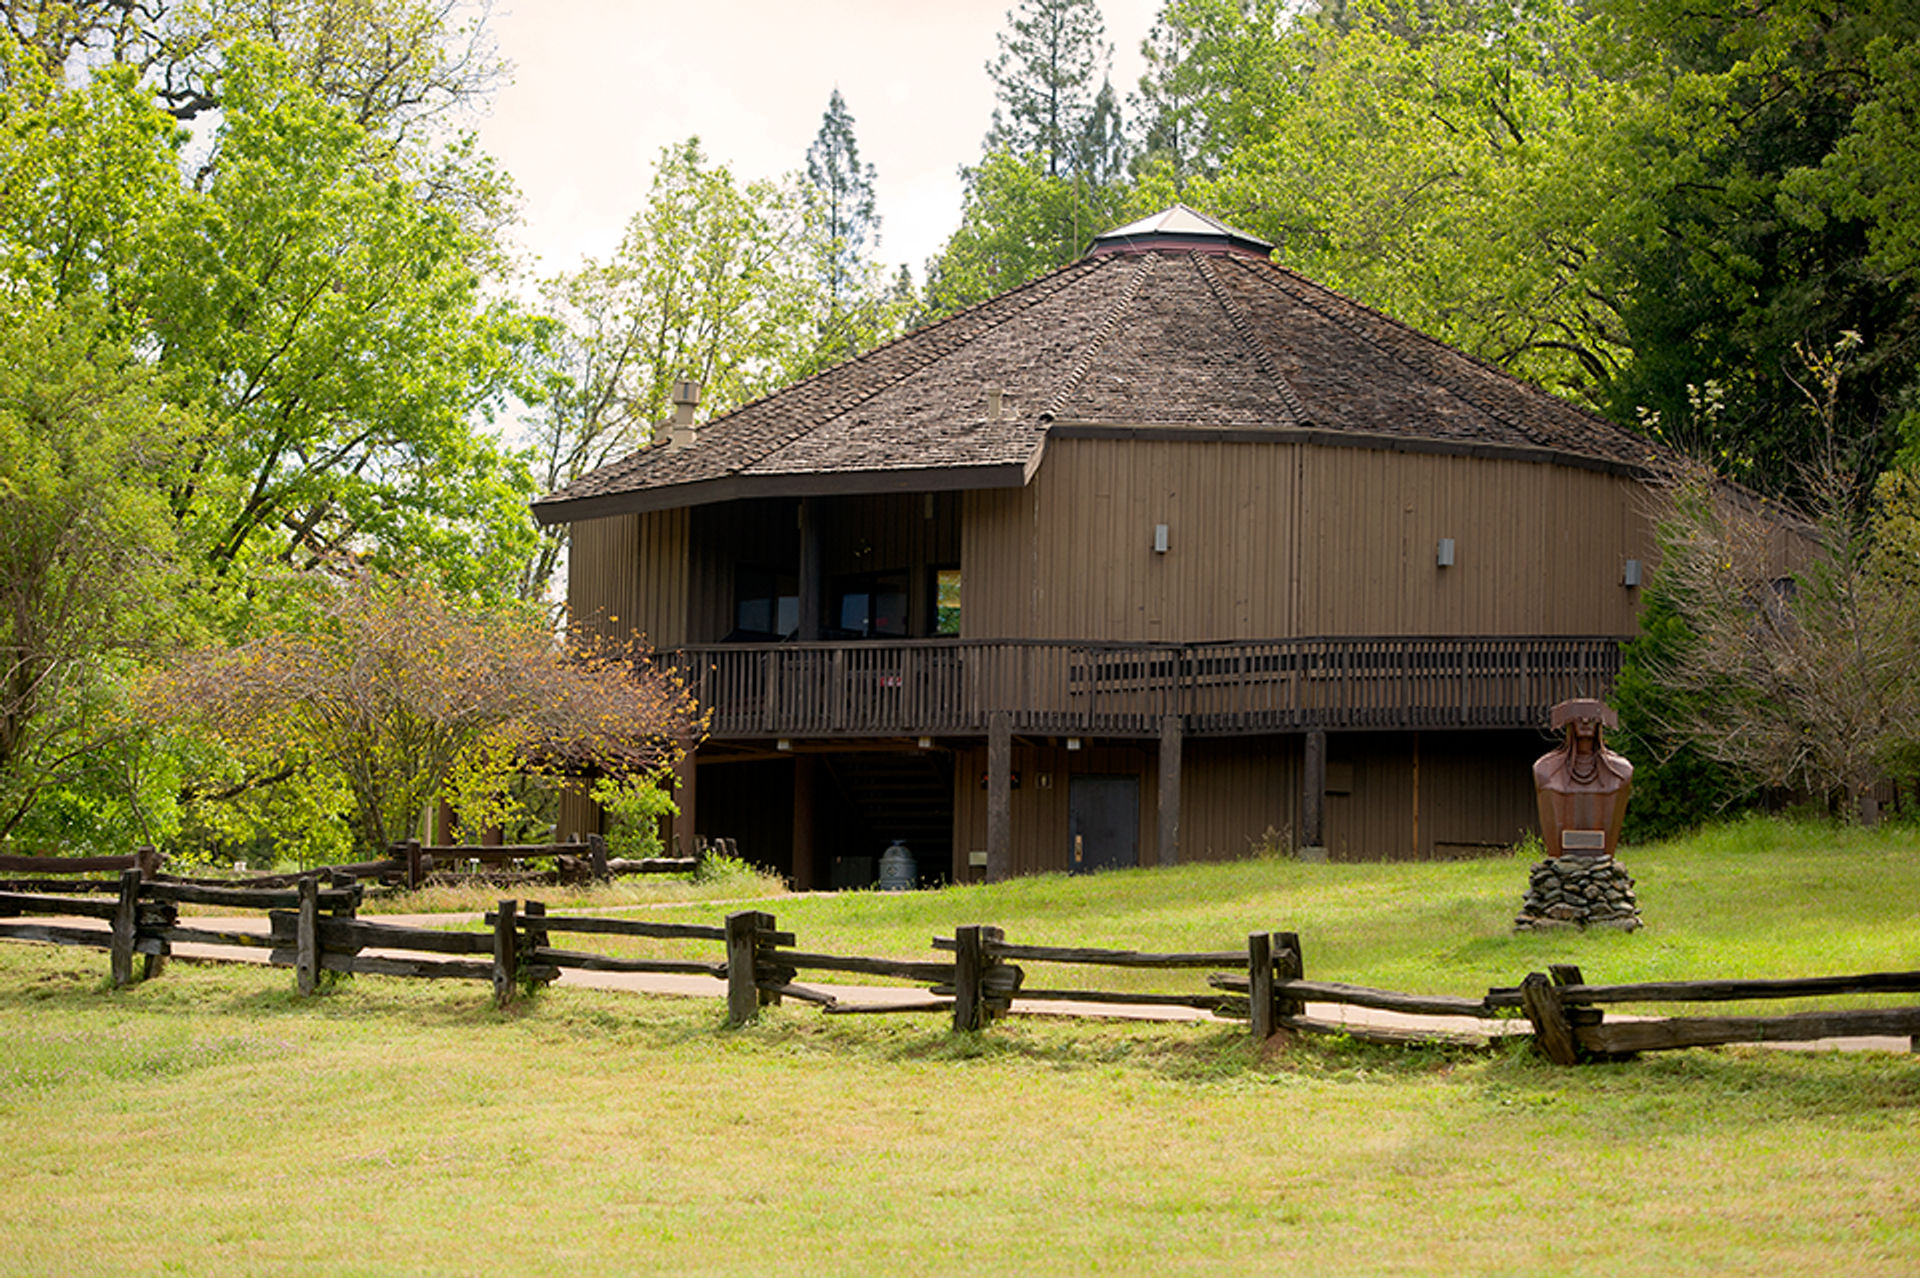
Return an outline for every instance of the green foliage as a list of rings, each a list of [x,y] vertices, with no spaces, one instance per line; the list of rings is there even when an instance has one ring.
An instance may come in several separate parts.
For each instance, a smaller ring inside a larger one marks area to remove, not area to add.
[[[370,151],[364,131],[289,75],[283,59],[269,49],[242,45],[230,51],[222,84],[225,108],[203,189],[184,195],[166,228],[165,255],[150,269],[141,301],[151,316],[160,365],[207,424],[188,456],[192,477],[169,494],[187,537],[217,572],[266,562],[339,569],[364,558],[393,571],[436,572],[449,565],[457,587],[501,591],[532,546],[531,523],[516,507],[532,487],[470,423],[505,385],[503,321],[482,300],[474,260],[481,248],[450,213],[420,201],[402,173]]]
[[[1822,804],[1845,796],[1847,813],[1873,820],[1872,789],[1889,773],[1912,767],[1920,715],[1920,623],[1914,619],[1913,586],[1920,573],[1912,530],[1920,518],[1920,483],[1894,471],[1877,486],[1870,519],[1855,510],[1849,486],[1833,478],[1821,483],[1819,519],[1799,520],[1699,471],[1673,481],[1667,515],[1660,524],[1659,607],[1649,606],[1651,643],[1638,646],[1626,693],[1638,730],[1656,743],[1685,746],[1744,777]],[[1815,363],[1829,397],[1841,378],[1838,358]],[[1713,797],[1713,777],[1698,771],[1673,778],[1700,787],[1693,800]]]
[[[1033,158],[1049,178],[1069,177],[1094,165],[1107,168],[1112,135],[1118,132],[1117,110],[1107,85],[1103,111],[1095,81],[1104,81],[1111,53],[1097,0],[1019,0],[998,37],[999,53],[987,68],[996,88],[997,106],[984,149]]]
[[[708,885],[721,884],[735,885],[742,891],[764,891],[777,884],[777,879],[769,872],[754,865],[743,857],[728,854],[722,851],[711,849],[700,860],[695,882]]]
[[[1110,55],[1098,6],[1091,0],[1025,0],[1008,14],[998,57],[988,68],[997,89],[997,108],[980,163],[963,171],[965,190],[960,226],[929,265],[919,321],[936,319],[1020,285],[1078,258],[1094,235],[1116,224],[1135,208],[1128,171],[1132,149],[1115,95],[1104,74]]]
[[[1137,196],[1122,186],[1094,186],[1079,177],[1049,175],[1041,156],[993,150],[967,172],[962,223],[928,267],[924,320],[940,317],[1009,290],[1079,258],[1094,235],[1124,221],[1137,205]]]
[[[806,190],[825,308],[821,318],[818,362],[823,365],[850,357],[871,343],[871,320],[867,314],[879,299],[877,269],[868,255],[870,239],[877,242],[879,225],[876,204],[874,167],[861,164],[853,118],[837,88],[833,91],[819,131],[806,153]]]
[[[1668,687],[1658,673],[1684,663],[1699,641],[1666,597],[1657,575],[1642,606],[1639,636],[1626,646],[1611,700],[1620,717],[1620,731],[1608,742],[1634,764],[1633,789],[1625,820],[1624,835],[1631,842],[1673,837],[1754,804],[1761,796],[1755,781],[1730,765],[1711,758],[1678,724],[1688,721],[1694,708],[1692,699],[1703,694]]]
[[[298,78],[330,104],[341,107],[360,126],[396,142],[423,130],[487,91],[502,71],[485,37],[485,13],[439,0],[166,0],[135,4],[111,0],[30,0],[6,5],[6,25],[48,73],[80,80],[104,61],[139,74],[141,84],[173,117],[189,121],[224,107],[221,78],[225,51],[247,39],[273,43],[283,52]]]
[[[671,760],[671,742],[699,734],[691,700],[671,677],[621,651],[596,658],[584,645],[567,656],[525,607],[460,605],[424,585],[404,587],[373,581],[314,596],[304,624],[228,649],[205,650],[148,684],[151,712],[205,731],[251,758],[279,757],[297,774],[314,774],[315,794],[350,794],[355,848],[372,855],[411,835],[431,806],[450,796],[459,799],[471,823],[503,821],[503,800],[482,811],[478,796],[506,789],[514,771],[597,766],[631,770]]]
[[[140,733],[123,706],[122,688],[142,652],[179,632],[173,528],[154,478],[172,472],[185,422],[163,405],[148,370],[111,336],[100,310],[84,298],[41,305],[0,302],[0,344],[8,353],[0,369],[0,838],[19,830],[38,802],[58,796],[60,809],[29,829],[40,839],[67,836],[97,847],[103,821],[139,802]]]
[[[1275,242],[1281,261],[1468,351],[1557,390],[1591,400],[1618,369],[1624,353],[1605,262],[1596,260],[1591,223],[1624,178],[1623,157],[1608,150],[1608,123],[1619,110],[1620,92],[1594,64],[1602,38],[1570,5],[1517,3],[1417,4],[1407,0],[1364,0],[1316,18],[1279,4],[1178,0],[1163,12],[1148,93],[1157,113],[1149,129],[1174,187],[1183,197]]]
[[[1616,417],[1642,406],[1660,412],[1671,428],[1689,420],[1687,387],[1713,381],[1724,387],[1726,409],[1717,419],[1690,419],[1695,449],[1735,478],[1769,491],[1807,494],[1806,473],[1836,446],[1845,466],[1869,477],[1888,463],[1920,389],[1920,264],[1909,251],[1919,221],[1903,195],[1914,181],[1912,74],[1920,13],[1901,0],[1851,0],[1831,7],[1798,0],[1756,8],[1707,8],[1666,1],[1620,6],[1612,23],[1626,58],[1620,72],[1639,103],[1617,128],[1639,166],[1610,219],[1618,231],[1603,243],[1626,277],[1622,317],[1635,358],[1607,396]],[[1860,333],[1864,347],[1836,404],[1836,438],[1812,439],[1804,428],[1799,349],[1827,349],[1846,332]]]
[[[591,798],[602,807],[609,821],[606,837],[610,853],[619,857],[637,859],[663,856],[664,846],[660,831],[661,818],[680,814],[671,792],[672,773],[656,772],[604,778],[591,789]]]
[[[793,241],[808,232],[809,204],[795,189],[764,181],[740,183],[726,166],[709,162],[696,137],[660,152],[645,206],[633,216],[614,255],[543,284],[550,321],[539,330],[531,353],[538,406],[530,425],[538,484],[549,492],[651,440],[655,424],[669,415],[671,383],[685,377],[701,383],[706,411],[725,411],[785,383],[814,365],[818,318],[827,315],[822,274]],[[527,597],[541,597],[565,547],[565,527],[548,530],[522,590]]]
[[[1529,830],[1522,833],[1511,848],[1509,854],[1513,857],[1531,864],[1546,858],[1548,854],[1544,841],[1538,831]],[[1634,796],[1637,800],[1638,769],[1636,765],[1636,792]]]
[[[104,315],[119,322],[126,337],[133,317],[117,315],[118,305],[134,292],[149,262],[156,228],[178,197],[180,181],[175,151],[181,137],[176,123],[154,107],[129,68],[109,66],[74,89],[65,87],[0,29],[0,292],[20,303],[96,297]]]

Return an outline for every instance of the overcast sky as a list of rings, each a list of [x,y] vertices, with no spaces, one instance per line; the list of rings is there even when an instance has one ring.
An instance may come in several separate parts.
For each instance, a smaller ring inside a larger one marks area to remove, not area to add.
[[[644,197],[653,163],[663,145],[698,134],[710,159],[727,163],[738,179],[769,178],[800,168],[836,85],[854,117],[861,158],[876,167],[882,262],[911,264],[915,277],[957,224],[961,193],[957,167],[977,160],[994,104],[986,70],[1012,0],[497,0],[491,24],[500,52],[513,66],[512,83],[499,91],[479,127],[482,143],[512,174],[525,195],[525,223],[519,234],[542,276],[576,267],[583,256],[607,257]],[[1135,88],[1141,68],[1138,48],[1163,0],[1101,0],[1114,55],[1113,82],[1123,97]]]

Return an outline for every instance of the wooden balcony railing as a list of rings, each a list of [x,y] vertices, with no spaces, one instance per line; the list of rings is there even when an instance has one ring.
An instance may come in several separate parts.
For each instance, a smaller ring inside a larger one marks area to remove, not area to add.
[[[1014,640],[935,640],[697,646],[661,653],[712,715],[715,737],[828,737],[978,734],[996,709],[1009,712],[1014,731],[1055,735],[1155,735],[1166,715],[1178,716],[1190,735],[1214,736],[1323,729],[1540,726],[1554,703],[1575,696],[1605,696],[1620,666],[1620,640],[1600,637],[1395,638],[1311,638],[1170,645]]]

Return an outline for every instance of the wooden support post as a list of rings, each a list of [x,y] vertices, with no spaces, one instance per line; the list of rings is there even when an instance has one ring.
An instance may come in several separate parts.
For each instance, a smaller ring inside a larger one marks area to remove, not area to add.
[[[423,884],[425,877],[425,856],[420,843],[417,839],[406,841],[403,854],[406,862],[406,877],[409,890],[418,890]]]
[[[110,965],[111,981],[114,988],[122,988],[131,982],[137,917],[137,906],[141,877],[139,869],[126,869],[120,875],[119,892],[111,922]]]
[[[736,1028],[746,1025],[757,1017],[760,1004],[756,975],[755,952],[760,912],[742,910],[726,917],[726,954],[728,989],[728,1024]]]
[[[1248,961],[1251,1034],[1257,1042],[1263,1042],[1277,1030],[1276,1004],[1274,992],[1274,966],[1272,948],[1272,934],[1255,933],[1248,936]]]
[[[796,891],[810,891],[816,886],[814,833],[815,819],[815,786],[817,778],[817,758],[809,755],[797,755],[793,760],[792,825],[792,881]]]
[[[517,900],[503,898],[497,905],[493,942],[493,963],[492,978],[496,1008],[503,1010],[510,1006],[514,1000],[518,965]]]
[[[673,796],[679,811],[673,819],[678,856],[699,858],[701,850],[697,833],[697,743],[691,740],[681,742],[681,756],[674,766],[675,782]]]
[[[1168,715],[1161,718],[1158,759],[1158,834],[1157,861],[1160,866],[1172,866],[1179,863],[1181,804],[1182,735],[1181,722],[1177,715]]]
[[[1523,1007],[1533,1027],[1536,1047],[1555,1064],[1572,1065],[1579,1063],[1579,1055],[1571,1024],[1566,1015],[1559,990],[1545,973],[1529,973],[1520,986]]]
[[[1303,949],[1300,938],[1296,932],[1274,932],[1272,939],[1272,951],[1276,982],[1305,980]],[[1278,996],[1276,1000],[1276,1016],[1280,1017],[1305,1015],[1305,1004],[1301,1000]]]
[[[987,1020],[982,1007],[983,982],[986,960],[981,925],[962,925],[955,929],[955,995],[953,1007],[953,1028],[955,1032],[970,1032],[985,1028]]]
[[[610,878],[606,839],[600,833],[592,833],[587,836],[587,845],[592,877],[597,882],[607,882]]]
[[[1325,848],[1325,800],[1326,788],[1327,736],[1325,731],[1317,729],[1307,732],[1303,760],[1303,782],[1301,816],[1300,846],[1304,848]]]
[[[820,638],[824,604],[822,514],[822,503],[818,497],[802,497],[799,502],[799,529],[797,638],[803,642],[817,642]]]
[[[296,992],[303,997],[312,995],[317,988],[320,965],[320,942],[318,934],[318,884],[315,875],[302,875],[297,883],[299,901],[296,937],[295,972]]]
[[[1005,710],[996,710],[989,714],[987,810],[987,881],[1000,882],[1012,876],[1011,788],[1012,754],[1010,715]]]

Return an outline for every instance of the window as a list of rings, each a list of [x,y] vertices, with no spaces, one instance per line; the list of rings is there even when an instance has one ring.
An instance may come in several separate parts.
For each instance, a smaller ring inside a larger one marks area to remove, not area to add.
[[[741,641],[767,641],[785,638],[794,634],[798,627],[798,589],[796,576],[743,566],[737,573],[735,628],[730,638]]]
[[[833,585],[831,623],[836,638],[906,637],[908,633],[908,601],[907,574],[903,572],[862,574],[836,578]]]
[[[934,599],[932,611],[933,621],[933,634],[941,636],[958,636],[961,632],[961,573],[959,567],[944,567],[933,570]]]

